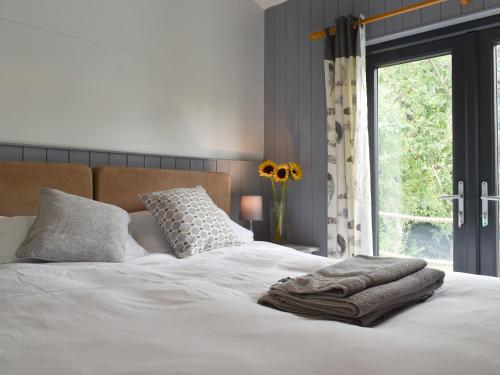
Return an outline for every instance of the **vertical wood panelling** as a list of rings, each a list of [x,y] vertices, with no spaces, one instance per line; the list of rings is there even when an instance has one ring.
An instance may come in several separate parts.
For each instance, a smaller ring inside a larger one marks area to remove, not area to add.
[[[304,177],[299,183],[300,190],[299,225],[299,238],[298,242],[302,244],[312,244],[312,220],[313,216],[312,205],[312,174],[311,151],[312,146],[311,139],[311,47],[312,43],[308,37],[311,30],[311,0],[300,0],[299,5],[299,69],[298,67],[299,95],[298,109],[299,117],[299,148],[298,161],[304,171]]]
[[[231,178],[231,217],[235,218],[238,223],[239,221],[239,201],[241,185],[241,180],[240,182],[241,177],[240,166],[241,162],[235,161],[229,161],[229,174]]]
[[[441,16],[441,9],[440,4],[428,7],[421,10],[421,21],[422,25],[432,23],[440,20]]]
[[[359,15],[361,14],[365,16],[365,17],[369,15],[369,1],[367,0],[353,0],[353,14],[355,15]]]
[[[109,164],[109,153],[101,152],[91,152],[90,155],[90,167],[93,168],[101,166],[108,166]]]
[[[46,162],[47,158],[46,151],[47,150],[43,148],[33,147],[24,147],[23,154],[23,161],[26,162]]]
[[[111,153],[109,157],[109,165],[113,166],[122,167],[126,167],[127,165],[127,154]]]
[[[47,149],[47,162],[52,163],[68,163],[69,159],[69,152],[68,150],[56,149]]]
[[[299,150],[298,139],[299,135],[298,120],[298,9],[299,0],[289,0],[286,4],[286,26],[287,30],[286,41],[286,112],[286,123],[287,127],[286,134],[286,161],[297,161]],[[288,241],[292,243],[297,243],[300,238],[300,191],[299,186],[293,182],[288,184],[286,222],[287,222],[286,235]]]
[[[182,170],[189,170],[190,168],[190,159],[188,158],[175,158],[175,169]]]
[[[261,190],[262,190],[260,177],[258,175],[258,162],[240,162],[240,189],[241,195],[261,195]]]
[[[146,156],[145,159],[145,167],[148,168],[153,168],[160,169],[161,167],[161,157],[157,156]]]
[[[381,21],[367,25],[367,29],[366,38],[370,39],[382,36],[385,34],[385,22]],[[369,3],[368,15],[371,16],[381,13],[385,12],[385,5],[383,0],[370,0]]]
[[[386,19],[385,32],[387,34],[399,31],[402,29],[403,25],[403,20],[401,15],[397,16]],[[403,2],[402,0],[385,0],[385,10],[388,11],[392,9],[398,8],[402,6]]]
[[[334,25],[335,23],[335,19],[340,15],[341,15],[338,11],[339,4],[338,1],[332,0],[324,0],[324,25],[327,26]],[[342,2],[342,0],[339,1]]]
[[[338,5],[337,12],[335,12],[339,15],[348,15],[353,13],[353,3],[352,1],[338,0]]]
[[[367,26],[367,38],[369,39],[388,34],[449,18],[460,16],[462,14],[471,14],[489,8],[496,7],[500,7],[500,0],[472,0],[468,6],[461,6],[459,0],[450,0],[444,3],[429,7],[400,16],[392,17],[384,21],[374,23]],[[353,14],[355,15],[364,14],[365,16],[372,15],[399,8],[422,0],[324,0],[325,14],[333,14],[333,8],[336,14],[341,15]],[[266,54],[274,54],[273,43],[270,43],[271,39],[275,42],[276,26],[275,14],[277,9],[283,8],[283,4],[281,4],[266,10]],[[270,75],[271,68],[265,65],[265,74]],[[272,99],[266,90],[266,106],[270,103],[267,98]],[[272,63],[272,59],[266,59],[266,63]],[[300,17],[305,17],[304,13],[300,13]],[[327,24],[332,25],[333,21]]]
[[[339,3],[337,1],[331,0],[324,0],[324,10],[325,8],[323,15],[323,27],[327,27],[335,24],[335,20],[338,16],[342,15],[338,12]],[[321,59],[323,62],[323,57]],[[322,48],[324,49],[324,45]]]
[[[484,0],[483,5],[484,3],[484,8],[488,8],[500,6],[500,0]]]
[[[144,168],[145,166],[145,157],[144,155],[130,154],[128,155],[127,156],[127,166],[130,167]]]
[[[229,161],[225,160],[217,160],[216,163],[217,172],[225,173],[229,174]]]
[[[275,21],[274,23],[275,8],[271,8],[265,12],[265,65],[264,88],[265,103],[264,106],[264,121],[265,125],[264,134],[264,156],[268,159],[274,159],[274,132],[275,94],[275,60],[274,35]]]
[[[171,157],[162,157],[161,160],[161,169],[175,169],[175,158]]]
[[[484,5],[483,0],[472,0],[469,4],[468,6],[463,6],[462,9],[462,14],[468,14],[476,12],[483,9],[484,7]]]
[[[445,19],[455,17],[460,15],[461,13],[461,6],[459,2],[460,1],[448,1],[441,4],[441,19]]]
[[[312,222],[313,236],[313,245],[321,247],[321,254],[326,254],[326,219],[327,215],[326,198],[326,148],[327,144],[326,139],[326,116],[324,74],[324,43],[313,43],[311,53],[311,85],[312,89],[311,98],[312,102],[311,107],[312,112],[311,119],[311,134],[313,169],[310,171],[313,183],[313,199],[312,204],[314,213]],[[314,30],[325,27],[325,12],[323,0],[311,0],[311,28]]]
[[[275,21],[275,121],[274,144],[274,160],[279,163],[285,162],[286,156],[286,133],[287,129],[286,122],[286,68],[287,64],[286,57],[286,37],[287,33],[286,22],[286,3],[276,6]]]
[[[0,145],[0,161],[6,162],[15,161],[22,161],[23,159],[23,148],[19,146]]]
[[[403,28],[408,29],[419,26],[421,23],[421,10],[417,10],[404,14],[403,17]],[[403,5],[405,6],[413,4],[418,2],[421,0],[403,0]]]
[[[343,0],[324,0],[324,16],[325,22],[328,26],[336,24],[335,23],[335,18],[341,13],[338,13],[339,5],[340,4],[344,2]],[[340,7],[344,7],[341,4]],[[348,13],[343,13],[346,14]]]
[[[77,149],[68,149],[50,148],[38,146],[28,146],[0,143],[0,162],[10,161],[27,162],[39,162],[84,164],[93,167],[110,165],[119,166],[190,170],[220,172],[229,174],[232,180],[231,203],[231,218],[237,222],[239,221],[239,196],[245,194],[262,195],[262,185],[257,173],[259,162],[220,160],[163,156],[157,155],[130,154],[104,151],[92,151]],[[256,239],[267,240],[264,223],[256,223],[254,230]]]
[[[230,162],[226,160],[217,160],[216,163],[216,171],[221,173],[225,173],[229,174],[230,172]],[[235,201],[233,196],[235,192],[236,191],[234,187],[235,181],[234,182],[232,178],[231,181],[231,216],[234,221],[239,222],[239,218],[235,216],[233,216],[234,206],[240,203],[236,202]]]
[[[257,172],[259,163],[257,162],[240,162],[240,195],[262,195],[263,181],[259,177]],[[253,222],[254,238],[257,240],[265,240],[265,229],[268,224],[266,219],[266,221]],[[263,220],[268,216],[268,211],[263,211]],[[240,224],[248,228],[248,222],[240,222]],[[239,204],[238,200],[232,204]]]
[[[202,159],[191,159],[190,164],[190,169],[194,171],[202,171],[204,170],[203,161]]]
[[[214,160],[204,160],[203,165],[203,170],[209,172],[216,172],[217,170],[216,161]]]
[[[265,13],[265,63],[264,86],[264,96],[265,100],[264,105],[264,158],[274,160],[275,158],[274,152],[275,116],[275,31],[275,7],[268,9]],[[266,183],[263,190],[263,208],[265,213],[269,212],[269,203],[271,200],[272,191]],[[265,238],[269,238],[269,225],[267,225],[268,216],[265,214],[264,219]]]
[[[264,157],[279,161],[297,160],[304,168],[304,179],[298,184],[289,184],[288,209],[289,241],[320,246],[322,254],[326,254],[327,232],[326,184],[327,156],[323,60],[324,41],[310,42],[309,33],[333,25],[336,17],[349,14],[370,16],[410,4],[419,0],[290,0],[285,3],[267,9],[265,13],[265,52]],[[462,9],[457,0],[451,0],[445,3],[376,23],[367,26],[367,40],[445,19],[471,13],[484,8],[500,6],[500,0],[473,0],[472,4]],[[264,196],[266,221],[268,220],[270,193],[269,184],[264,181],[262,191]],[[246,168],[241,167],[242,181]],[[268,232],[269,224],[262,228]]]
[[[74,150],[70,150],[69,153],[69,163],[76,164],[83,164],[89,166],[90,164],[90,152],[86,151]]]

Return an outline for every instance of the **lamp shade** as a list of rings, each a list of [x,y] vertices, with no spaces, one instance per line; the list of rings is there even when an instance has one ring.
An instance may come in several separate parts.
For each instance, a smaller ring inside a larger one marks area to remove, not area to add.
[[[246,196],[241,196],[240,201],[240,219],[245,220],[251,220],[255,221],[262,220],[263,216],[262,201],[262,196],[248,195]]]

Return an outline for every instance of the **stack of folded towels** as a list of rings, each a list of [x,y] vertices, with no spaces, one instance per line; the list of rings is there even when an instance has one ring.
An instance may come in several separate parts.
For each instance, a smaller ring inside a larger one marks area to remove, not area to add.
[[[364,256],[360,255],[324,268],[310,274],[292,279],[286,278],[271,286],[267,294],[259,299],[260,304],[284,311],[311,318],[333,320],[364,326],[373,326],[384,319],[405,308],[427,299],[443,284],[444,276],[443,271],[426,267],[427,263],[420,259],[414,259]]]

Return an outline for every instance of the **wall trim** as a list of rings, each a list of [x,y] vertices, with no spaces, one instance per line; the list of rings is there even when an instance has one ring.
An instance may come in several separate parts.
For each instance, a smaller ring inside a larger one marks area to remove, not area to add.
[[[367,40],[366,45],[369,46],[378,44],[419,34],[448,27],[496,15],[500,14],[500,7],[488,9],[474,13],[436,22],[426,25],[379,37]]]

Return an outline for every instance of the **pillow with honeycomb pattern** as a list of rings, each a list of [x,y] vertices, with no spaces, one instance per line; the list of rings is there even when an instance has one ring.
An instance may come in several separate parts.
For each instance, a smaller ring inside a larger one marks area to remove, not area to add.
[[[179,188],[139,195],[139,199],[146,208],[151,212],[162,228],[177,257],[183,258],[223,247],[240,245],[237,235],[232,228],[230,219],[224,211],[219,209],[201,186],[193,188]]]

